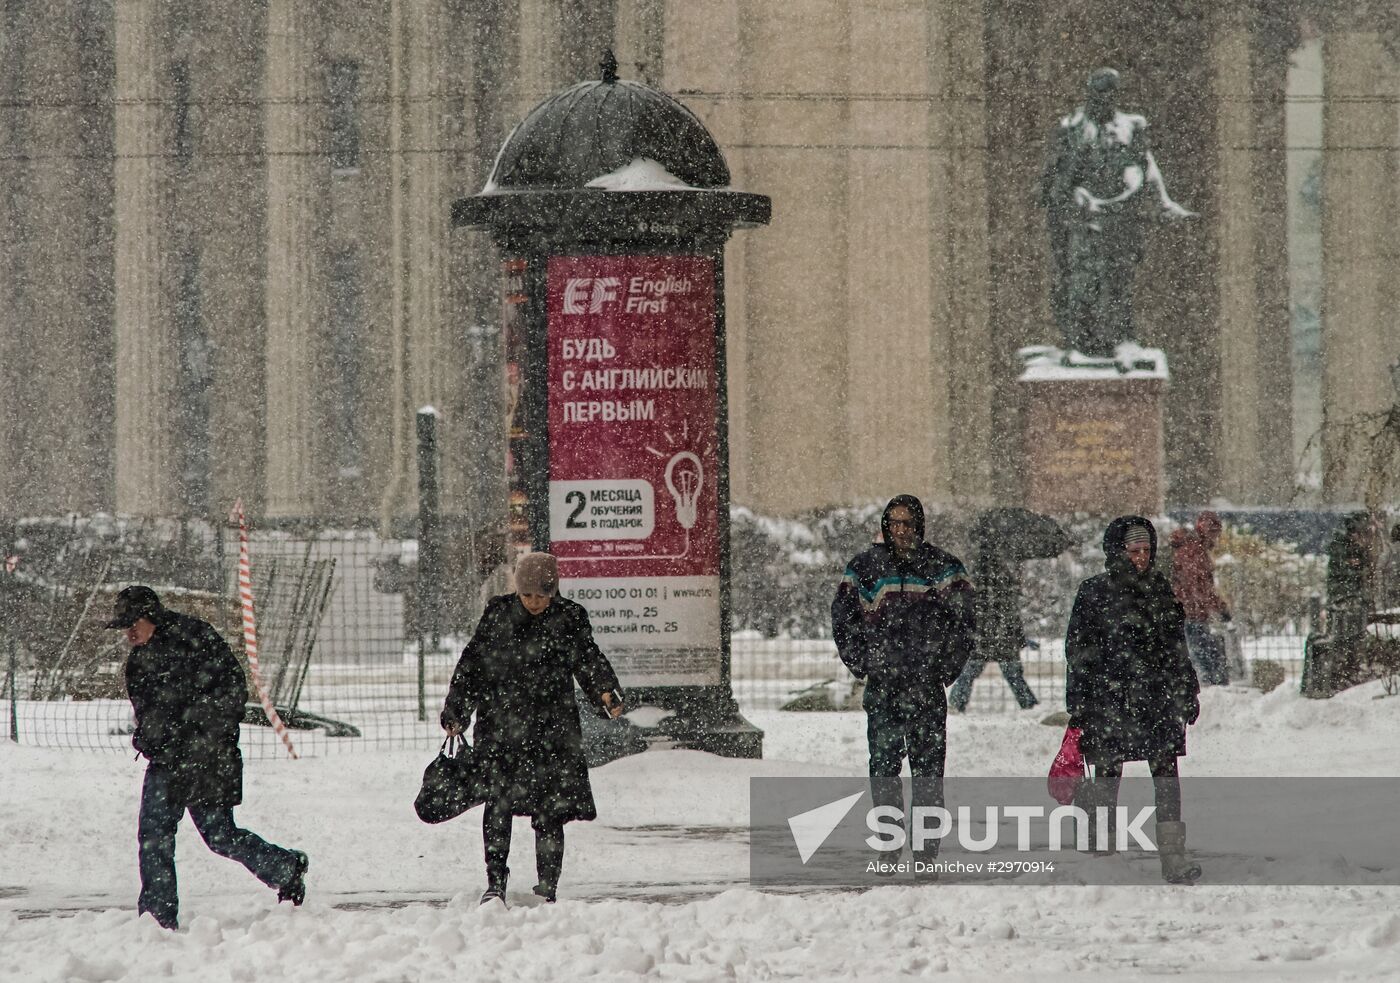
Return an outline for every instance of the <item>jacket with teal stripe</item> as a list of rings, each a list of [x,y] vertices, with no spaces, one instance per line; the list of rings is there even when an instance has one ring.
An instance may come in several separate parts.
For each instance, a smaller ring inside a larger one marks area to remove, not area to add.
[[[877,544],[853,558],[846,569],[831,606],[833,634],[842,661],[857,678],[901,677],[949,686],[974,648],[974,591],[959,558],[926,542],[919,544],[910,556],[901,559],[888,544]]]

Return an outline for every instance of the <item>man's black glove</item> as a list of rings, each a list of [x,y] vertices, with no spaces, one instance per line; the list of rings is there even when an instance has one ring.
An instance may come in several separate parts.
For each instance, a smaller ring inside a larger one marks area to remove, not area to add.
[[[1228,609],[1224,609],[1222,608],[1219,613],[1219,616],[1222,622],[1229,623],[1232,621],[1232,616]]]
[[[1181,717],[1185,724],[1190,725],[1195,723],[1199,717],[1200,709],[1199,698],[1193,695],[1187,704],[1182,708]]]

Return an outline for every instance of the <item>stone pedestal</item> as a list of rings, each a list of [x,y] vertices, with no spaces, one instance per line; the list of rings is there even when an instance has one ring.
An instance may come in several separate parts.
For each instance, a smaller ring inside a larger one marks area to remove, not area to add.
[[[1124,372],[1112,363],[1093,365],[1030,365],[1017,382],[1022,389],[1024,466],[1026,478],[1026,507],[1052,515],[1077,512],[1106,515],[1134,514],[1153,515],[1162,513],[1165,502],[1163,409],[1167,380],[1164,359],[1151,359],[1152,364]]]

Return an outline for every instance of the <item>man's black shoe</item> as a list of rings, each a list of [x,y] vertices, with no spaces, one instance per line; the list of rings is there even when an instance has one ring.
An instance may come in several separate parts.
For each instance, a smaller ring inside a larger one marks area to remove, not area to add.
[[[278,889],[278,902],[291,901],[295,907],[302,905],[305,897],[305,887],[304,876],[309,867],[309,858],[303,851],[293,850],[296,861],[296,868],[291,878]]]
[[[532,888],[534,894],[544,899],[546,903],[556,903],[557,887],[543,883],[539,883]]]
[[[148,914],[163,928],[172,931],[178,930],[178,923],[176,918],[163,918],[154,911],[147,909],[139,912],[140,915]]]
[[[504,888],[488,887],[481,897],[480,902],[483,906],[493,901],[500,901],[503,906],[506,906],[506,900]]]

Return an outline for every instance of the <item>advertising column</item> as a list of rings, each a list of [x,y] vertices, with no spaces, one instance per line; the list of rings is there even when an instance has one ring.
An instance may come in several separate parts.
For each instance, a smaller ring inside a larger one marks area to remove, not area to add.
[[[549,504],[551,550],[561,561],[561,593],[587,607],[597,640],[618,671],[624,686],[707,686],[721,683],[721,631],[715,299],[715,269],[709,256],[564,256],[547,260]]]

